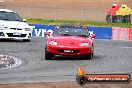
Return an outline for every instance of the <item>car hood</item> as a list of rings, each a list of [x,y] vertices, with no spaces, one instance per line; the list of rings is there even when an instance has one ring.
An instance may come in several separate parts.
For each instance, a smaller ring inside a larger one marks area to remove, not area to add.
[[[2,26],[10,28],[30,28],[28,24],[24,22],[14,21],[6,21],[0,20],[0,26]]]
[[[77,46],[81,43],[83,42],[87,42],[90,43],[91,46],[92,40],[91,39],[77,36],[67,36],[65,37],[52,37],[48,40],[52,40],[58,42],[58,45],[71,46]]]

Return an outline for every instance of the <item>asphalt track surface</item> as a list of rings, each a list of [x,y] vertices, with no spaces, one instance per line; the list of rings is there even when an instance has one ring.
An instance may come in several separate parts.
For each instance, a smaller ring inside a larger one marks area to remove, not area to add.
[[[75,81],[75,77],[77,72],[78,65],[79,67],[80,65],[85,69],[87,73],[109,73],[107,74],[114,73],[128,73],[132,75],[132,42],[130,41],[124,41],[100,40],[95,40],[95,54],[93,59],[89,60],[83,59],[83,57],[57,57],[52,60],[45,60],[44,56],[44,52],[45,40],[44,38],[37,37],[33,37],[30,42],[4,41],[0,42],[0,54],[5,54],[13,56],[19,58],[22,60],[22,64],[19,66],[14,68],[2,70],[0,70],[0,84],[11,83],[23,83],[42,82],[51,82],[70,81]]]

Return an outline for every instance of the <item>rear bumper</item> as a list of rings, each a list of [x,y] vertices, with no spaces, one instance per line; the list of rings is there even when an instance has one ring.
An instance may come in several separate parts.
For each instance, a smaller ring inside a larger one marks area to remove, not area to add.
[[[57,46],[59,47],[55,46],[47,46],[47,50],[48,52],[53,54],[56,55],[60,55],[73,56],[81,56],[90,54],[94,51],[90,48],[92,47],[73,47],[75,48],[71,47],[65,47]],[[74,52],[64,52],[64,50],[71,50]]]

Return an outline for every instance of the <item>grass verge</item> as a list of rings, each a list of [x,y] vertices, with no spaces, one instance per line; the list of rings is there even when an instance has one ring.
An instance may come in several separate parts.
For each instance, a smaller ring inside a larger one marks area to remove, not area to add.
[[[113,23],[103,22],[89,21],[73,20],[51,20],[39,19],[35,18],[37,19],[27,19],[27,23],[30,24],[45,24],[54,25],[67,24],[80,24],[88,26],[101,26],[114,27],[123,27],[132,28],[132,24],[128,23]]]

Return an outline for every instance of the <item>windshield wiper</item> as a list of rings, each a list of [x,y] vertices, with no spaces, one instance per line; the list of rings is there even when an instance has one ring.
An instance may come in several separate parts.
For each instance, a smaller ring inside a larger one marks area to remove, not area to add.
[[[16,21],[21,21],[19,20],[13,20]]]
[[[61,33],[61,35],[67,36],[71,36],[69,34],[65,33]]]
[[[8,19],[0,19],[1,20],[10,20]]]
[[[76,36],[87,37],[87,35],[86,35],[78,35]]]

